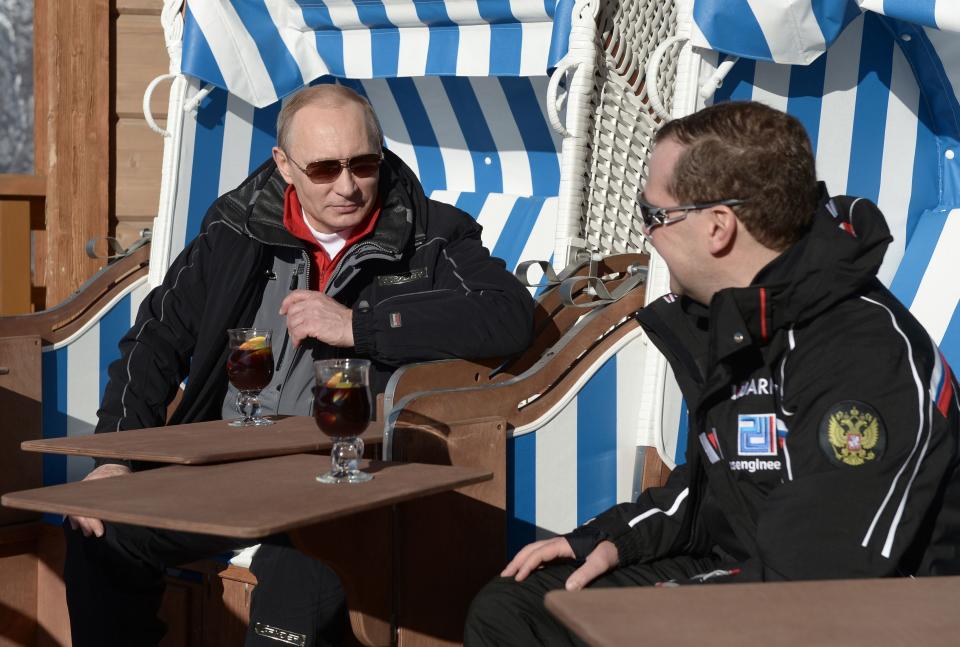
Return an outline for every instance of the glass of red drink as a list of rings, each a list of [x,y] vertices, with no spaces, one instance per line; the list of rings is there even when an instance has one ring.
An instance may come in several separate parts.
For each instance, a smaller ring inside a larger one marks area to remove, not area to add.
[[[372,409],[371,405],[372,399],[369,384],[370,361],[357,359],[333,359],[314,361],[316,381],[314,397],[314,417],[319,429],[333,440],[331,455],[332,469],[328,472],[317,476],[317,480],[323,483],[357,483],[371,480],[373,476],[360,470],[358,463],[363,454],[364,444],[359,436],[370,423]]]
[[[270,383],[274,370],[274,361],[272,351],[272,330],[253,328],[228,329],[229,347],[229,355],[227,361],[227,375],[232,385],[238,390],[237,409],[243,418],[231,421],[230,426],[256,426],[273,424],[271,420],[262,417],[260,410],[259,392]]]

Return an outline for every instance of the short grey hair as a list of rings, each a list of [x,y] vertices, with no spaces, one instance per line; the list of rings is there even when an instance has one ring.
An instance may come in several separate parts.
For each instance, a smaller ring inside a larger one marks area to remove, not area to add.
[[[379,121],[368,100],[358,93],[348,87],[337,84],[322,84],[301,89],[284,102],[277,119],[277,146],[286,153],[289,140],[289,131],[295,114],[305,106],[314,104],[330,108],[341,107],[350,104],[360,105],[363,109],[368,132],[371,136],[371,143],[375,148],[382,149],[383,145],[383,134]]]

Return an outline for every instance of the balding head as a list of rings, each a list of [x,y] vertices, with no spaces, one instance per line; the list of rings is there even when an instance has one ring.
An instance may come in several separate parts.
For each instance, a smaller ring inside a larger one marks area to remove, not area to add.
[[[302,89],[286,100],[278,116],[277,123],[277,146],[283,150],[289,150],[293,119],[297,112],[307,106],[316,106],[331,109],[336,109],[351,106],[360,107],[363,111],[372,150],[381,150],[383,135],[379,122],[371,106],[365,98],[346,86],[333,84],[323,84]]]

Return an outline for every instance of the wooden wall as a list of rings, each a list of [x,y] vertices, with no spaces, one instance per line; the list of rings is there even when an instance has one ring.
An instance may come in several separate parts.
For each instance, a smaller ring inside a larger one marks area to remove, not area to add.
[[[110,53],[109,40],[110,0],[87,0],[81,3],[58,0],[36,0],[35,5],[34,38],[36,75],[35,102],[36,174],[45,178],[45,216],[43,226],[34,236],[34,285],[42,292],[45,308],[60,303],[103,265],[85,256],[84,245],[88,239],[105,236],[108,231],[111,135],[109,122],[110,90]]]
[[[158,207],[161,178],[163,138],[149,129],[142,114],[143,94],[149,82],[157,76],[168,72],[169,65],[160,18],[163,0],[116,0],[116,11],[113,17],[112,26],[116,54],[115,59],[114,111],[111,117],[115,135],[115,177],[114,210],[115,234],[125,247],[137,240],[141,229],[152,228]],[[155,90],[152,101],[152,114],[159,124],[164,125],[167,109],[169,82],[164,82]]]

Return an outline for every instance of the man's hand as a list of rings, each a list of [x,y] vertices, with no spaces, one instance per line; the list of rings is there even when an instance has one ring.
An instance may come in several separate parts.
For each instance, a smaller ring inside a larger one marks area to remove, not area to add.
[[[346,307],[322,293],[308,290],[295,290],[283,300],[279,313],[287,317],[287,327],[296,347],[307,337],[312,337],[331,346],[350,347],[354,345],[352,323],[352,310]]]
[[[522,581],[532,572],[543,564],[561,558],[573,559],[575,555],[568,541],[563,536],[547,540],[543,540],[529,544],[520,551],[501,573],[502,577],[513,577],[517,582]],[[615,545],[609,541],[603,541],[587,556],[585,563],[568,577],[565,586],[566,590],[580,590],[601,575],[618,565],[618,552]]]
[[[79,516],[68,516],[67,518],[73,530],[80,529],[87,538],[92,534],[98,537],[102,537],[104,533],[104,527],[102,521],[98,519]],[[90,472],[83,480],[94,480],[119,476],[128,474],[132,471],[127,466],[116,464],[104,464]]]

